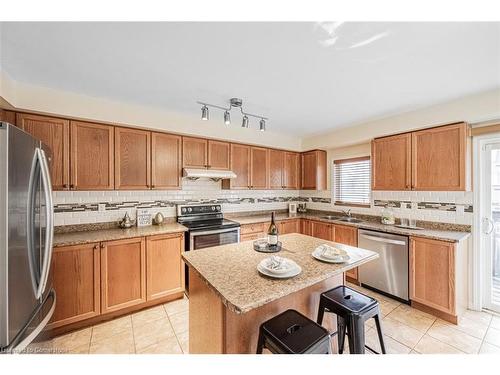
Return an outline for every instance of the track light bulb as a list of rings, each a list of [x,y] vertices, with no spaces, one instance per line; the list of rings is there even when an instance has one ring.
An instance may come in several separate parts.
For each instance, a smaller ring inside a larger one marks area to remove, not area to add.
[[[227,126],[228,125],[231,123],[230,116],[230,115],[229,111],[225,111],[224,114],[224,122]]]
[[[242,127],[244,128],[248,128],[249,126],[249,121],[248,116],[244,115],[242,123]]]
[[[264,119],[261,119],[259,123],[260,127],[260,131],[262,131],[262,132],[266,130],[266,124]]]

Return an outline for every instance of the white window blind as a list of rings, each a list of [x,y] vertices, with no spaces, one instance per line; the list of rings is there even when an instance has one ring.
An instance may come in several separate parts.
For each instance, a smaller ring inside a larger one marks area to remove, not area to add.
[[[371,165],[369,156],[357,158],[338,160],[334,160],[334,200],[335,204],[346,205],[370,205],[371,180]]]

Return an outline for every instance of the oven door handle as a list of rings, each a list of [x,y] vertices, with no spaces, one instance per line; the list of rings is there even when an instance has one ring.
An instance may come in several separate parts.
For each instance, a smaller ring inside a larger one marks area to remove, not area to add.
[[[239,233],[240,231],[240,227],[235,227],[231,228],[225,229],[220,229],[205,231],[198,231],[190,232],[190,236],[193,237],[194,237],[202,235],[214,234],[231,232],[236,231]]]

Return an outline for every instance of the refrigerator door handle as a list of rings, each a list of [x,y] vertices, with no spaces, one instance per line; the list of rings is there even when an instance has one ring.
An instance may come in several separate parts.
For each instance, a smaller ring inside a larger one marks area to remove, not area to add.
[[[27,235],[28,255],[28,259],[32,286],[34,295],[37,295],[40,274],[39,275],[34,254],[35,252],[35,245],[34,241],[35,235],[35,207],[37,179],[39,176],[39,158],[38,154],[35,150],[31,167],[28,190],[27,213]]]
[[[37,152],[39,156],[42,181],[44,192],[45,201],[46,221],[45,246],[40,281],[37,292],[36,298],[41,298],[45,290],[48,279],[52,256],[53,234],[54,227],[53,216],[53,207],[51,181],[48,164],[45,153],[42,148],[38,148]]]

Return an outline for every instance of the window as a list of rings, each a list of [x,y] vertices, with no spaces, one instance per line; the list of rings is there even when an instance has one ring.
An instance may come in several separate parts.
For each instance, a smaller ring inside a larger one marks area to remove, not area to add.
[[[371,168],[370,157],[365,157],[337,160],[334,161],[333,175],[334,193],[334,203],[338,205],[363,206],[370,206],[370,202],[371,180],[370,182]]]

